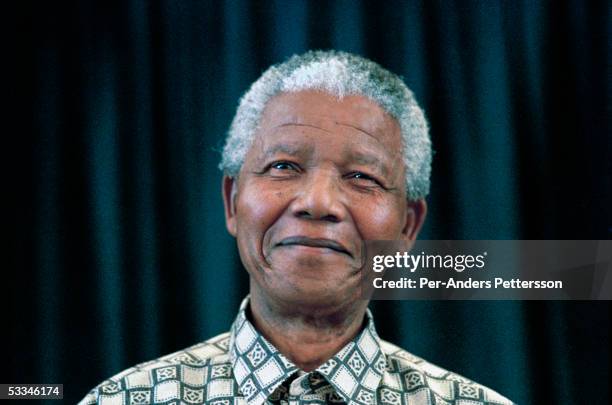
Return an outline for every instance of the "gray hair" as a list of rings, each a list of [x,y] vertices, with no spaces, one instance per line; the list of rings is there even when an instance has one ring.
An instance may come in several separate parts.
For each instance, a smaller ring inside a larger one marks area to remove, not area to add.
[[[307,90],[322,90],[340,98],[347,95],[363,95],[376,103],[398,121],[402,136],[403,154],[406,170],[405,176],[407,195],[411,200],[423,198],[429,193],[432,152],[427,121],[413,94],[399,76],[392,73],[373,62],[360,56],[338,51],[310,51],[304,54],[293,56],[283,63],[270,66],[242,97],[228,133],[219,167],[227,176],[237,176],[256,134],[261,117],[268,102],[279,93]]]

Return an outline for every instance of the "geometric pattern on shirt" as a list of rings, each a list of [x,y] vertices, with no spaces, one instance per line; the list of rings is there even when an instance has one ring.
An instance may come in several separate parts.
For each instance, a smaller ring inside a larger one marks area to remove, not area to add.
[[[300,391],[300,395],[310,395],[313,401],[325,394],[325,400],[330,402],[339,401],[361,405],[371,404],[376,396],[376,391],[386,366],[385,357],[380,348],[371,315],[368,310],[368,322],[363,331],[331,358],[313,372],[313,377],[302,380],[321,384]],[[230,344],[232,365],[235,377],[241,392],[246,398],[248,405],[262,405],[280,385],[298,371],[297,367],[283,355],[255,329],[246,316],[248,301],[244,301],[238,316],[232,327]],[[288,390],[289,400],[294,395]]]
[[[248,297],[244,301],[230,332],[172,354],[130,368],[105,381],[89,392],[79,405],[99,404],[103,405],[184,404],[241,405],[283,404],[373,404],[406,405],[410,404],[507,405],[513,403],[496,392],[427,362],[396,346],[380,339],[377,335],[371,313],[367,310],[367,325],[355,338],[315,371],[308,373],[301,371],[287,359],[256,330],[246,316]]]

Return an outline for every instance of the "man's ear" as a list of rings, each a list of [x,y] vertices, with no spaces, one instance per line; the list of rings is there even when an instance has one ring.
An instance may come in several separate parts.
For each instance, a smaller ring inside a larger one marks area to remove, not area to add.
[[[228,231],[231,235],[235,237],[237,232],[236,229],[236,211],[235,200],[237,189],[237,183],[236,178],[225,175],[222,181],[222,194],[224,206],[226,225]]]
[[[427,212],[427,205],[424,199],[417,199],[419,200],[412,201],[408,200],[407,205],[406,222],[402,234],[405,240],[412,241],[416,240],[417,237],[425,220]]]

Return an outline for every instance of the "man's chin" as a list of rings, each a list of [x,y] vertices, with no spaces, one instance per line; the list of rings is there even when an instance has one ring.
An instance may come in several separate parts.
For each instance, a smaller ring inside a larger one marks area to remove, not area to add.
[[[362,281],[361,273],[345,265],[334,267],[330,266],[315,268],[307,266],[302,266],[298,268],[288,267],[281,269],[269,269],[267,276],[270,285],[277,285],[279,291],[290,291],[296,295],[308,298],[308,297],[315,296],[320,298],[346,295],[346,292],[354,290],[359,287]]]
[[[276,296],[278,300],[282,302],[287,306],[301,307],[301,309],[308,308],[313,311],[317,309],[323,310],[342,307],[349,303],[354,302],[362,297],[361,287],[357,285],[343,285],[337,286],[321,281],[311,283],[298,285],[287,285],[286,288],[281,287],[271,292]]]
[[[312,309],[343,306],[347,303],[359,300],[363,297],[363,281],[361,273],[358,269],[351,267],[346,261],[337,265],[331,265],[318,263],[314,266],[298,265],[294,262],[278,262],[269,267],[263,269],[263,273],[258,274],[258,288],[268,296],[284,306],[300,306]]]

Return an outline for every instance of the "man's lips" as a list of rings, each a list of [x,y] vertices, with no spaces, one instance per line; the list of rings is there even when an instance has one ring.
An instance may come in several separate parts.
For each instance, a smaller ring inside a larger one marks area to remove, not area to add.
[[[282,239],[276,246],[289,246],[296,245],[312,247],[321,248],[326,248],[342,253],[346,254],[352,257],[352,254],[340,243],[333,240],[321,238],[311,238],[303,236],[293,236]]]

